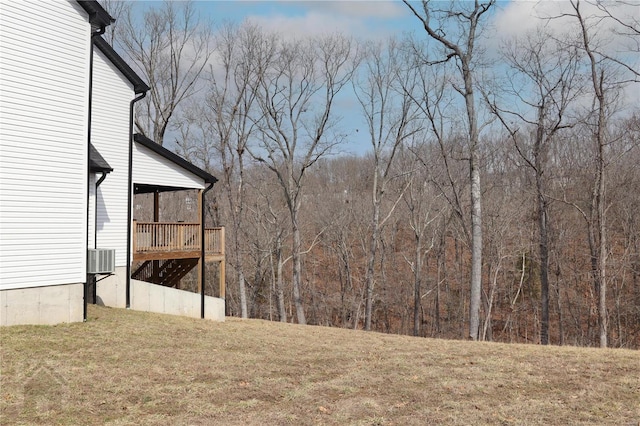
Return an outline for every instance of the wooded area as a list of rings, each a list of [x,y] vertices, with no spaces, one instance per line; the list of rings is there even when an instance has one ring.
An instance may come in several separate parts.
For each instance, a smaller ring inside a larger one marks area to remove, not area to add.
[[[339,34],[293,39],[264,30],[252,23],[213,25],[197,15],[191,3],[165,3],[149,8],[138,22],[129,3],[103,1],[104,6],[118,19],[110,39],[140,71],[152,89],[137,113],[137,130],[161,143],[174,139],[178,153],[220,178],[208,207],[208,225],[227,227],[227,307],[229,315],[434,337],[589,346],[640,348],[640,131],[639,86],[640,25],[638,16],[624,12],[627,3],[575,2],[564,12],[542,18],[536,31],[503,41],[498,49],[486,49],[496,2],[404,2],[424,30],[386,40],[358,40]],[[345,155],[349,142],[364,133],[371,144],[366,152]],[[355,111],[361,118],[357,126],[350,122]]]

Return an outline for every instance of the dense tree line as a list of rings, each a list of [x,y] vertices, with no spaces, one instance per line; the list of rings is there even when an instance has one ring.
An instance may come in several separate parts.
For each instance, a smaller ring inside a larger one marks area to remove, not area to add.
[[[638,22],[618,12],[615,5],[571,2],[568,12],[544,18],[536,31],[503,42],[491,59],[482,45],[495,2],[427,2],[405,4],[425,30],[384,41],[363,41],[336,34],[292,40],[249,23],[213,27],[198,18],[191,6],[168,3],[147,11],[142,26],[122,4],[112,41],[136,64],[152,86],[152,94],[138,112],[138,130],[155,137],[159,143],[175,140],[177,152],[220,177],[208,220],[227,229],[227,303],[229,315],[427,336],[503,341],[640,348],[640,119],[637,95]],[[370,148],[360,155],[341,154],[355,132],[341,121],[339,99],[354,98]],[[549,24],[560,20],[565,30],[552,32]]]

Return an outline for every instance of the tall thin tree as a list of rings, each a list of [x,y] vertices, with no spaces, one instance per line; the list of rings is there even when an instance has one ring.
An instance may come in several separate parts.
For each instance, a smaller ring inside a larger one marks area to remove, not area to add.
[[[441,47],[444,58],[432,61],[433,64],[455,60],[463,85],[453,87],[464,97],[467,119],[468,149],[470,174],[472,255],[471,266],[468,339],[478,340],[479,334],[482,275],[482,200],[480,160],[480,146],[478,116],[475,97],[475,68],[477,56],[476,45],[482,29],[482,21],[487,13],[495,5],[495,0],[467,2],[446,2],[444,9],[442,3],[423,0],[419,9],[410,0],[403,0],[415,17],[419,19],[427,35]]]
[[[503,89],[507,97],[502,103],[510,106],[502,105],[485,93],[489,105],[509,134],[520,157],[534,174],[536,193],[536,207],[538,231],[538,247],[541,294],[540,338],[543,345],[549,344],[549,229],[550,225],[548,184],[550,172],[550,158],[549,153],[556,134],[563,129],[573,126],[574,121],[568,117],[570,107],[580,93],[581,86],[578,74],[578,62],[579,56],[575,48],[567,48],[562,43],[554,42],[551,34],[539,29],[523,38],[506,43],[502,50],[502,56],[510,70],[506,78],[512,84],[505,84]],[[531,110],[531,114],[527,114],[526,110]]]
[[[363,115],[367,125],[372,149],[372,177],[371,200],[372,209],[365,280],[365,330],[371,330],[374,296],[374,269],[381,228],[391,216],[398,203],[402,198],[401,192],[381,218],[382,204],[390,181],[398,176],[394,167],[396,156],[405,141],[419,129],[417,109],[407,92],[402,89],[408,82],[399,83],[398,80],[409,76],[402,71],[403,61],[396,41],[391,39],[384,45],[380,43],[367,45],[360,77],[354,79],[355,92],[361,106]]]

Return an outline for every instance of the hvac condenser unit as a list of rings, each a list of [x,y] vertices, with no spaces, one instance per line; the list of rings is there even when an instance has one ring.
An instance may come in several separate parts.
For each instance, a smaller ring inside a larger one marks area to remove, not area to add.
[[[88,249],[87,274],[107,274],[115,272],[115,249]]]

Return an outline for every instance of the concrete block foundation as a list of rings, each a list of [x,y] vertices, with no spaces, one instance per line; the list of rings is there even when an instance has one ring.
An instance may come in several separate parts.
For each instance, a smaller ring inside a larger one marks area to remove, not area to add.
[[[26,324],[45,325],[64,323],[79,322],[83,321],[84,283],[6,290],[0,291],[0,326],[6,326]]]

